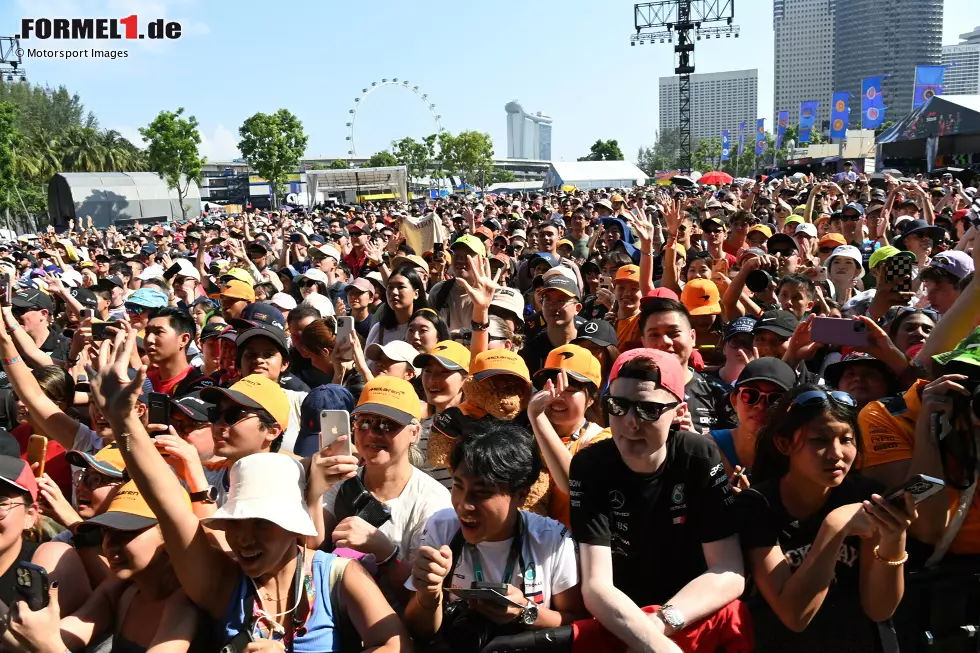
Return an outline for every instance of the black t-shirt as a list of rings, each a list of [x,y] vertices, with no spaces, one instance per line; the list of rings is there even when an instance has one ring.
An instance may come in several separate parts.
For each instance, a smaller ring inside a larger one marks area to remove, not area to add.
[[[578,315],[586,321],[590,321],[598,319],[604,319],[606,314],[612,309],[598,302],[598,297],[593,295],[588,295],[583,304],[583,308]]]
[[[16,572],[21,561],[30,562],[39,544],[26,540],[21,540],[21,548],[18,557],[0,577],[0,602],[7,606],[12,606],[15,601],[23,600],[16,588]]]
[[[578,542],[612,548],[613,583],[639,607],[665,603],[687,584],[707,569],[701,544],[721,540],[737,532],[734,516],[734,495],[724,470],[718,448],[710,439],[690,432],[674,431],[668,437],[666,461],[656,473],[646,476],[635,473],[624,463],[613,439],[604,440],[578,452],[572,459],[570,475],[570,512],[573,535]]]
[[[296,348],[290,346],[289,353],[289,360],[290,364],[289,371],[291,375],[298,377],[310,388],[314,388],[331,382],[332,375],[324,373],[315,367],[310,360],[302,356]]]
[[[737,424],[737,418],[729,397],[731,390],[729,386],[716,377],[702,374],[692,370],[692,377],[685,387],[685,398],[695,429],[704,435],[710,430],[735,428]]]
[[[834,579],[818,612],[803,633],[796,633],[786,628],[755,588],[749,593],[749,604],[755,626],[757,653],[772,651],[801,653],[830,651],[851,652],[867,652],[876,650],[878,640],[877,625],[866,616],[860,605],[860,537],[849,537],[844,540],[838,556]],[[737,495],[736,507],[743,549],[766,548],[778,545],[794,571],[804,562],[826,516],[836,508],[870,499],[872,493],[881,493],[884,488],[873,480],[851,472],[838,487],[831,489],[827,502],[817,513],[803,520],[794,519],[786,510],[781,500],[778,480],[759,483]]]
[[[556,348],[551,342],[547,334],[546,328],[541,328],[527,343],[521,352],[521,355],[524,359],[532,376],[543,367],[549,353]],[[576,330],[586,321],[577,315],[573,318]]]
[[[43,352],[51,356],[53,360],[63,362],[67,361],[70,349],[71,339],[62,334],[49,329],[49,335],[39,348]]]

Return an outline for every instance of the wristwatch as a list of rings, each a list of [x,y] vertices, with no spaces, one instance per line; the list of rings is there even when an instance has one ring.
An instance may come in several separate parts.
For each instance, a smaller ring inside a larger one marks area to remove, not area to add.
[[[489,329],[490,325],[489,321],[485,323],[475,322],[477,321],[471,321],[471,327],[472,331],[485,331]]]
[[[201,491],[190,493],[189,497],[192,503],[215,504],[218,497],[218,489],[214,486],[210,486],[206,489]]]
[[[522,609],[517,620],[524,626],[530,626],[534,624],[538,617],[538,606],[532,599],[528,599],[528,603]]]
[[[676,608],[668,604],[663,606],[655,613],[675,632],[682,630],[686,623],[683,614]]]

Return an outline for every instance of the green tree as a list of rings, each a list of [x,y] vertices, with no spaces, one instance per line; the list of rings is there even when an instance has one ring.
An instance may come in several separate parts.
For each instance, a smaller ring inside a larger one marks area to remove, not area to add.
[[[303,155],[309,138],[304,134],[301,121],[286,109],[281,109],[273,114],[257,113],[245,120],[239,131],[241,139],[238,145],[240,151],[251,167],[270,183],[273,196],[273,206],[277,206],[277,199],[283,195],[288,175],[296,170]]]
[[[648,176],[654,176],[657,171],[675,170],[679,168],[680,132],[678,128],[656,132],[653,147],[639,147],[637,159],[637,164]]]
[[[602,161],[625,160],[617,140],[610,140],[604,141],[600,139],[593,144],[590,149],[590,154],[584,157],[580,157],[578,161]]]
[[[890,120],[885,120],[879,127],[875,128],[875,135],[876,137],[880,135],[895,125],[894,121]]]
[[[433,134],[426,137],[420,142],[410,137],[407,137],[392,143],[393,154],[399,164],[407,166],[409,179],[414,180],[421,185],[421,180],[429,174],[432,162],[436,154],[437,134]]]
[[[440,149],[440,157],[444,168],[449,175],[454,171],[461,176],[461,185],[468,183],[472,186],[478,186],[485,188],[489,183],[493,170],[493,146],[489,133],[466,130],[455,136],[447,132],[440,133],[438,137]]]
[[[168,188],[173,189],[177,192],[183,219],[187,220],[187,207],[184,203],[191,181],[199,181],[204,160],[199,154],[198,149],[201,139],[198,129],[198,122],[194,116],[183,118],[184,109],[180,107],[176,112],[162,111],[147,127],[139,129],[143,139],[148,142],[148,160],[151,167],[167,184]]]
[[[17,109],[11,102],[1,102],[0,107],[0,186],[7,189],[2,200],[4,205],[7,226],[10,227],[10,193],[9,189],[17,184],[17,167],[15,159],[15,152],[21,139],[20,133],[17,127]]]
[[[509,170],[501,168],[493,168],[487,183],[490,185],[501,183],[511,183],[517,181],[517,176]]]
[[[359,167],[369,168],[384,167],[391,167],[401,165],[400,163],[392,153],[386,150],[383,150],[374,154],[363,164]]]
[[[349,169],[350,167],[347,161],[343,159],[337,159],[332,161],[328,167],[327,165],[327,169]]]

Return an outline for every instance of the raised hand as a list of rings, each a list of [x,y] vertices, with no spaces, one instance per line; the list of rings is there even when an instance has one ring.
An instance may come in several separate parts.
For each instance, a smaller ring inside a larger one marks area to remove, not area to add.
[[[528,418],[533,419],[543,414],[548,406],[550,406],[565,390],[568,384],[566,371],[561,370],[554,380],[549,379],[542,390],[534,394],[531,398],[527,408]]]
[[[497,281],[500,275],[500,270],[491,277],[489,259],[479,256],[467,256],[467,264],[471,273],[472,280],[468,282],[459,276],[457,280],[472,299],[474,306],[480,306],[488,309],[492,301],[495,292],[498,287]]]
[[[90,379],[90,393],[108,421],[115,427],[121,426],[134,409],[146,377],[146,367],[141,365],[133,379],[129,379],[129,363],[136,347],[137,331],[127,322],[118,322],[114,341],[104,340],[99,350],[98,363],[98,373],[91,364],[87,369]]]

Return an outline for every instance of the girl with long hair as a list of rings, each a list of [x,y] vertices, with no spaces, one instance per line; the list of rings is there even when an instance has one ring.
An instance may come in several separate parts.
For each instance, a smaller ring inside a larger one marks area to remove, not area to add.
[[[367,339],[366,346],[375,343],[384,344],[393,340],[406,340],[408,324],[416,310],[429,307],[423,281],[414,268],[404,267],[395,272],[389,277],[386,289],[386,302],[382,307],[376,323],[372,327]]]

